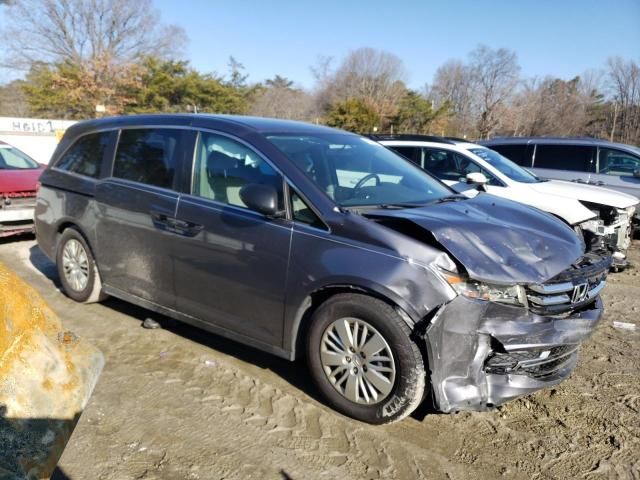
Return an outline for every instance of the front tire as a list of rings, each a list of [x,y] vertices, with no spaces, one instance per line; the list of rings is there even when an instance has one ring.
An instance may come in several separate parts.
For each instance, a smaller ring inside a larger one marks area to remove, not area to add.
[[[63,231],[58,244],[56,259],[58,272],[65,294],[74,300],[81,303],[96,303],[107,297],[102,292],[102,282],[90,249],[86,241],[79,231],[71,227]]]
[[[411,330],[394,308],[380,300],[362,294],[338,294],[321,305],[313,315],[307,342],[307,359],[314,381],[325,398],[337,410],[346,415],[371,424],[382,424],[397,421],[409,415],[421,402],[426,386],[426,377],[422,352],[410,338]]]

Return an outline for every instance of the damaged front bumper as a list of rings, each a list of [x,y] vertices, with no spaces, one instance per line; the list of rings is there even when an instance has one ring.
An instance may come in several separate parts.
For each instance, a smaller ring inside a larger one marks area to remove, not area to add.
[[[444,412],[464,410],[485,410],[533,392],[559,383],[568,377],[576,366],[579,345],[592,334],[603,313],[603,307],[600,296],[587,306],[564,317],[537,314],[526,308],[470,299],[463,296],[458,296],[438,310],[425,332],[434,399],[437,408]]]

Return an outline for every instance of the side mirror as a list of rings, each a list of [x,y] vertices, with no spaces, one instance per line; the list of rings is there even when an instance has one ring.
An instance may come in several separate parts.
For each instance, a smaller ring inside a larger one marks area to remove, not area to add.
[[[278,209],[278,194],[275,188],[271,186],[259,184],[247,184],[242,187],[239,192],[240,200],[250,209],[258,212],[266,216],[272,217],[276,216],[280,213]]]
[[[472,185],[483,186],[488,183],[488,179],[487,178],[483,173],[479,172],[471,172],[466,175],[466,183]]]
[[[637,178],[640,178],[640,168],[636,169],[635,169],[633,173],[633,176]]]

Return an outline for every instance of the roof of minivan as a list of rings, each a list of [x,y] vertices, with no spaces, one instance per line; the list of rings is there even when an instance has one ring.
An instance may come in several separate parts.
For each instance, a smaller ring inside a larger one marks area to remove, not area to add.
[[[83,121],[73,125],[68,129],[84,131],[114,127],[152,125],[157,126],[161,125],[194,126],[206,126],[207,121],[211,121],[212,124],[244,127],[262,134],[273,133],[307,134],[316,133],[349,133],[334,128],[297,121],[237,115],[199,114],[143,114],[141,115],[129,115],[109,117],[99,119]]]
[[[636,151],[640,150],[636,146],[625,144],[612,142],[600,139],[588,137],[536,137],[532,136],[528,137],[495,137],[491,139],[477,142],[482,145],[511,144],[534,143],[564,144],[581,145],[591,145],[606,146],[630,149]]]

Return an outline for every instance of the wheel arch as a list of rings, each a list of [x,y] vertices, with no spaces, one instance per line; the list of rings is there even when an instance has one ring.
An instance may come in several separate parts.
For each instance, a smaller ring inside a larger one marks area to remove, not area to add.
[[[319,287],[307,295],[297,308],[290,331],[289,344],[284,346],[289,352],[290,360],[296,360],[304,356],[304,346],[313,313],[325,302],[333,296],[344,293],[358,293],[378,299],[390,305],[412,329],[420,320],[418,313],[405,301],[399,296],[381,286],[365,285],[358,283],[336,283]]]
[[[100,270],[98,263],[94,246],[89,237],[84,230],[79,224],[78,222],[71,219],[65,219],[60,221],[56,228],[55,247],[55,251],[53,252],[54,260],[57,253],[59,246],[59,242],[63,232],[69,228],[73,228],[82,236],[86,243],[89,248],[90,252],[93,258],[97,268],[99,272]]]

